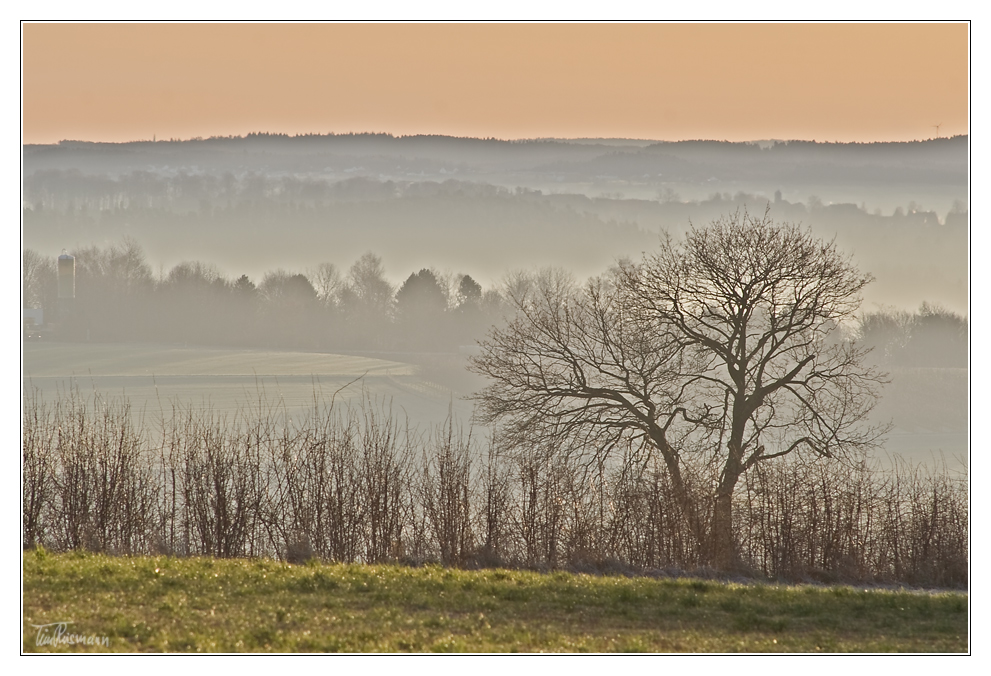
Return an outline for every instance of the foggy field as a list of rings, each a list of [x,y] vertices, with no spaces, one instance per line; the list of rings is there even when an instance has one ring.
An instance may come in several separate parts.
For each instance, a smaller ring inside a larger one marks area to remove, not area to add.
[[[965,468],[967,464],[968,370],[963,368],[897,369],[891,371],[891,383],[887,386],[874,414],[875,420],[892,420],[894,427],[887,437],[885,451],[918,462],[932,463],[940,461],[940,451],[949,468]]]
[[[423,369],[415,364],[358,356],[273,350],[240,350],[146,344],[26,343],[24,347],[24,376],[26,389],[37,388],[45,401],[52,401],[74,385],[84,397],[98,392],[103,398],[127,398],[134,416],[143,416],[145,424],[154,428],[163,414],[170,415],[173,401],[196,410],[208,409],[226,416],[274,407],[291,413],[312,409],[315,400],[360,403],[363,397],[392,406],[394,411],[420,426],[444,421],[452,405],[455,415],[467,421],[471,412],[470,404],[461,400],[459,394],[418,374]]]
[[[387,358],[281,350],[228,349],[147,344],[93,344],[29,342],[24,344],[24,376],[26,389],[37,388],[45,401],[53,401],[74,385],[84,397],[98,392],[104,398],[126,397],[133,413],[153,429],[171,413],[172,403],[229,416],[275,407],[291,413],[312,410],[315,396],[320,401],[359,404],[363,398],[389,406],[413,426],[424,428],[444,421],[450,412],[465,425],[471,419],[473,403],[464,399],[473,389],[482,387],[485,381],[464,371],[464,357],[454,354],[385,354]],[[941,369],[896,369],[875,412],[875,421],[892,421],[894,425],[877,457],[886,465],[897,456],[912,463],[945,464],[953,470],[967,467],[967,369]]]

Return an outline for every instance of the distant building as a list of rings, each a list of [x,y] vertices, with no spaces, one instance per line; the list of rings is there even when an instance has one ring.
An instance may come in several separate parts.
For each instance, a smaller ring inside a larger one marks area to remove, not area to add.
[[[44,313],[43,309],[37,308],[24,308],[22,311],[22,319],[25,325],[31,324],[32,326],[41,327],[44,323]]]
[[[23,308],[22,313],[22,320],[25,340],[39,340],[42,336],[39,330],[44,323],[44,314],[42,309],[38,308]]]

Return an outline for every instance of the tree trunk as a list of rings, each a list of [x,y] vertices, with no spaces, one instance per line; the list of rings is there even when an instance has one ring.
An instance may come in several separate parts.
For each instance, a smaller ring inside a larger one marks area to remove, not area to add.
[[[733,516],[732,499],[736,484],[743,470],[741,446],[739,442],[731,441],[728,446],[728,457],[717,489],[715,494],[711,536],[711,555],[712,565],[718,570],[726,572],[738,571],[743,567],[740,559],[733,529]]]
[[[720,571],[729,572],[739,570],[741,565],[732,526],[732,489],[724,491],[722,485],[716,494],[713,515],[711,537],[711,559],[713,567]]]

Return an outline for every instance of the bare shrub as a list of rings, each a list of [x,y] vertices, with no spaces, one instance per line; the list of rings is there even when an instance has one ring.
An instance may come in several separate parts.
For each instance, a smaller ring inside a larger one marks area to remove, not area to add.
[[[53,476],[52,459],[57,427],[53,420],[51,408],[41,401],[39,393],[35,390],[26,396],[22,424],[22,545],[25,549],[34,547],[45,542],[47,515],[45,510],[53,489]]]
[[[476,479],[479,488],[474,493],[478,502],[476,508],[477,531],[481,540],[481,544],[473,558],[474,565],[485,566],[495,566],[504,563],[508,554],[510,522],[509,515],[511,496],[511,485],[510,466],[496,438],[491,438],[488,443],[482,466]]]
[[[900,462],[888,477],[886,482],[895,487],[891,508],[884,512],[889,521],[883,525],[885,531],[898,534],[897,538],[887,538],[889,549],[884,561],[889,564],[884,571],[890,578],[920,585],[958,586],[966,583],[968,564],[968,504],[965,477],[953,476],[942,464],[932,469]],[[881,569],[879,561],[874,566]]]
[[[420,480],[420,499],[424,515],[433,541],[437,546],[441,563],[445,565],[460,566],[465,564],[473,550],[474,542],[471,519],[471,500],[472,441],[470,432],[466,435],[460,427],[456,428],[453,420],[449,416],[444,425],[435,430],[424,452]]]
[[[512,457],[513,468],[517,478],[513,505],[510,512],[513,533],[520,546],[517,556],[520,564],[533,568],[552,568],[557,566],[562,552],[562,539],[565,515],[563,488],[567,473],[566,458],[548,443],[516,449]]]
[[[945,467],[929,470],[899,462],[889,471],[863,460],[847,464],[797,461],[762,469],[746,480],[738,530],[751,566],[766,575],[788,579],[812,579],[826,582],[843,581],[897,581],[921,585],[956,586],[967,584],[967,494],[964,480],[952,477]]]
[[[377,563],[398,561],[405,556],[403,536],[410,517],[412,448],[411,432],[408,428],[401,430],[390,409],[376,409],[368,403],[361,410],[362,427],[358,455],[358,472],[360,484],[359,499],[364,511],[364,563]]]
[[[358,464],[359,420],[353,410],[337,411],[332,404],[326,406],[316,405],[313,414],[294,423],[290,420],[277,432],[268,435],[266,459],[269,467],[265,523],[271,540],[281,552],[284,546],[287,560],[317,556],[326,560],[352,562],[358,559],[364,544],[364,514]]]
[[[665,467],[655,459],[640,461],[628,455],[614,472],[612,484],[611,501],[614,510],[612,523],[614,555],[632,565],[644,568],[699,567],[704,558],[698,543],[708,540],[703,532],[701,538],[693,535],[690,526],[692,519],[684,511],[684,500],[673,484]],[[709,515],[702,512],[696,520],[700,524],[709,524]],[[707,504],[698,495],[691,500],[697,505]],[[694,483],[689,475],[685,483],[689,492]]]
[[[361,500],[362,487],[360,479],[358,437],[358,419],[356,413],[350,412],[342,422],[330,428],[326,446],[326,481],[320,507],[318,554],[327,559],[344,562],[356,561],[364,547],[365,537],[363,504]]]
[[[502,565],[622,573],[652,569],[703,570],[712,554],[703,550],[713,523],[711,488],[718,480],[719,465],[691,462],[676,487],[666,462],[630,446],[607,461],[601,453],[593,460],[547,441],[508,443],[494,432],[485,445],[451,419],[425,436],[400,423],[390,409],[367,400],[359,407],[314,406],[312,414],[291,419],[279,406],[260,405],[230,419],[176,405],[154,442],[136,430],[126,401],[85,400],[74,390],[51,404],[26,396],[22,424],[22,542],[25,547],[41,544],[55,550],[88,549],[127,554],[211,555],[221,557],[276,556],[297,564],[313,558],[345,562],[437,562],[466,567]],[[733,527],[742,562],[754,574],[771,578],[831,582],[879,582],[956,587],[968,585],[968,498],[966,477],[954,475],[942,463],[929,467],[897,463],[888,471],[862,457],[841,462],[798,456],[759,466],[744,475],[735,498]]]
[[[74,391],[53,406],[51,421],[55,431],[51,460],[52,537],[57,548],[72,549],[80,548],[115,553],[129,554],[144,550],[147,545],[147,515],[151,512],[158,490],[145,453],[145,443],[133,424],[128,403],[122,400],[103,400],[94,396],[91,406]]]
[[[197,418],[188,409],[172,427],[169,439],[170,461],[179,471],[179,488],[182,498],[184,529],[189,553],[222,557],[252,556],[267,553],[260,539],[261,514],[264,480],[262,474],[261,445],[269,441],[259,425],[240,431],[236,420],[229,424],[227,420],[208,411]]]

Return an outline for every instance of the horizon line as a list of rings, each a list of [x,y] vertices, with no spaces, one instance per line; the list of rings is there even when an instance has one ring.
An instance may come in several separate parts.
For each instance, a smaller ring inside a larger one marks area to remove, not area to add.
[[[856,145],[915,143],[966,138],[969,133],[933,137],[895,140],[850,141],[791,138],[761,138],[742,141],[714,138],[687,138],[674,140],[611,136],[585,136],[577,137],[555,136],[504,138],[492,136],[462,136],[450,134],[423,133],[411,134],[394,134],[390,132],[369,131],[353,132],[303,132],[291,134],[284,132],[254,131],[241,135],[213,135],[208,137],[198,136],[183,138],[174,137],[158,139],[154,134],[152,139],[132,139],[124,141],[73,139],[66,138],[50,142],[22,142],[21,146],[55,146],[64,144],[123,145],[138,143],[176,143],[233,140],[246,140],[255,137],[272,137],[292,139],[376,136],[396,139],[429,138],[510,143],[571,142],[623,142],[657,144],[701,142],[715,143],[752,144],[771,143],[775,144],[806,143]]]

